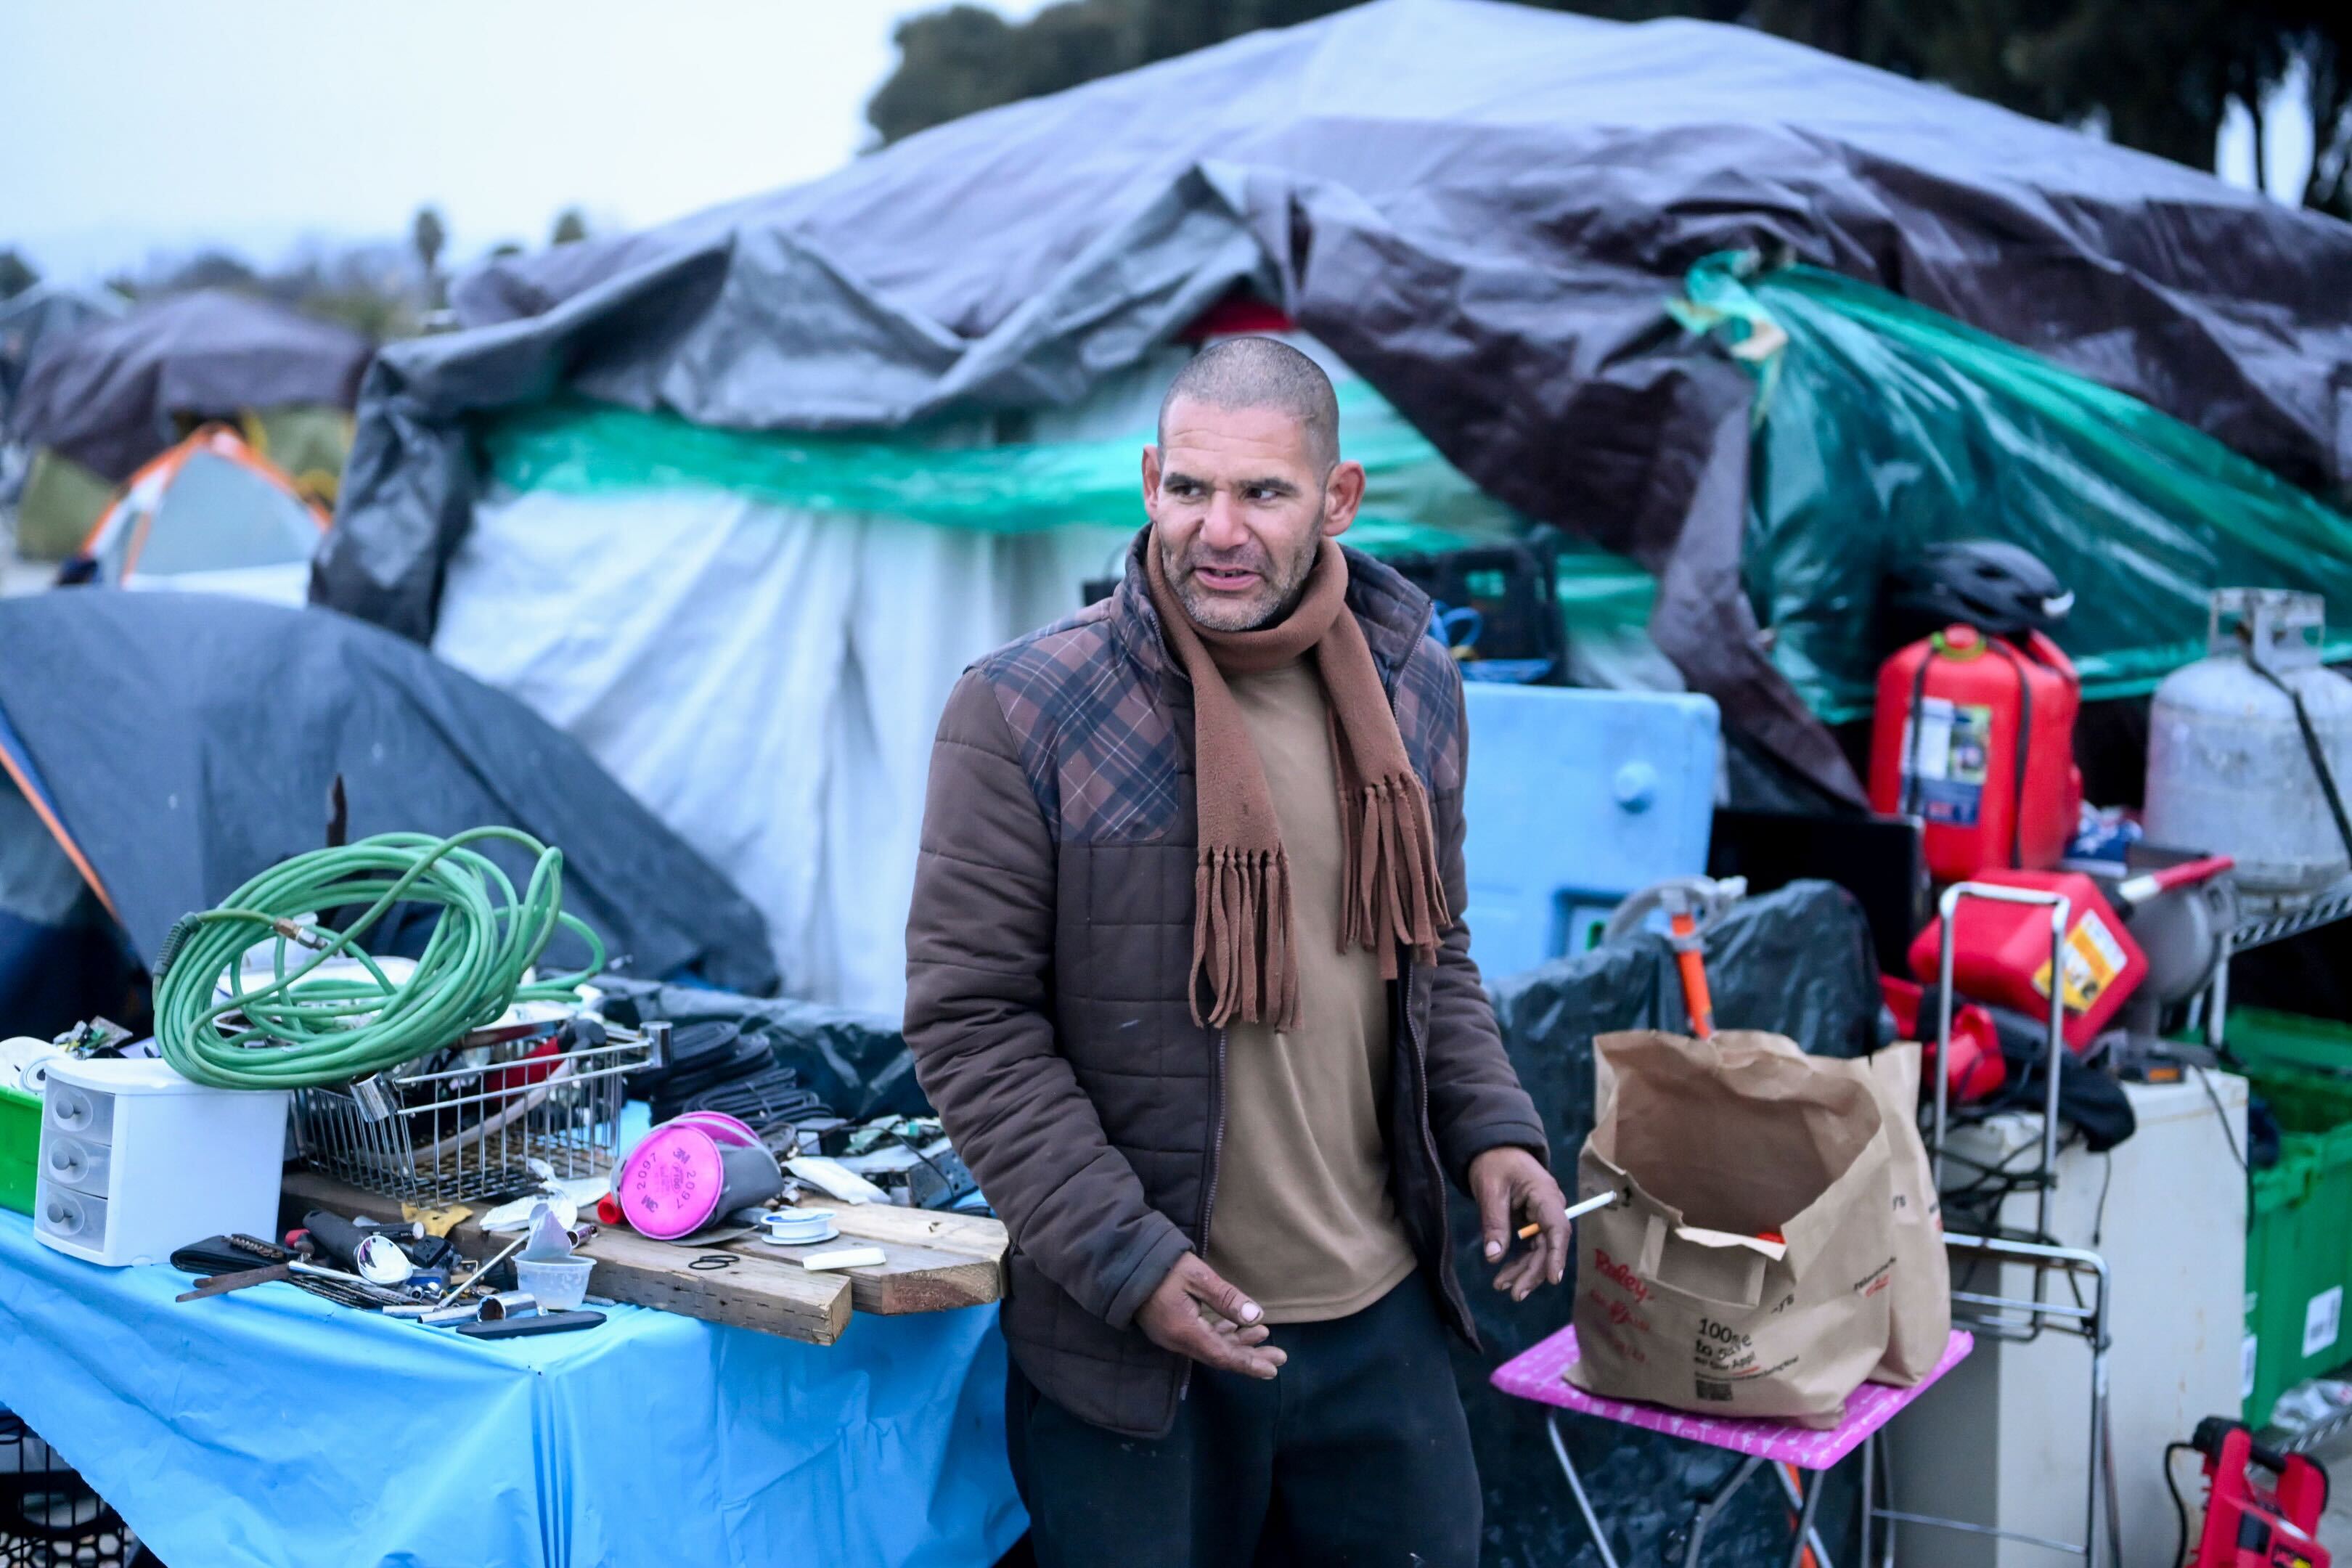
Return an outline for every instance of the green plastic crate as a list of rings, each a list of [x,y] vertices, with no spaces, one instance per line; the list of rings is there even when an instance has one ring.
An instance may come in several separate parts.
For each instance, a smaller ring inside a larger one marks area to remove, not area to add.
[[[2228,1045],[2231,1054],[2252,1069],[2303,1068],[2352,1076],[2352,1026],[2261,1008],[2231,1008],[2228,1018]]]
[[[2322,1135],[2286,1133],[2279,1165],[2255,1173],[2251,1186],[2246,1263],[2247,1329],[2255,1344],[2252,1387],[2243,1408],[2243,1417],[2257,1426],[2266,1423],[2278,1394],[2304,1379],[2330,1373],[2352,1358],[2352,1327],[2343,1310],[2352,1266],[2352,1127]]]
[[[11,1088],[0,1087],[0,1207],[30,1215],[33,1205],[42,1110],[40,1099]]]
[[[2251,1176],[2246,1259],[2247,1329],[2254,1351],[2243,1417],[2255,1425],[2266,1423],[2277,1395],[2305,1378],[2328,1374],[2352,1363],[2352,1325],[2344,1310],[2352,1288],[2352,1079],[2326,1071],[2352,1073],[2352,1027],[2258,1009],[2234,1009],[2229,1019],[2229,1047],[2283,1129],[2280,1163]]]

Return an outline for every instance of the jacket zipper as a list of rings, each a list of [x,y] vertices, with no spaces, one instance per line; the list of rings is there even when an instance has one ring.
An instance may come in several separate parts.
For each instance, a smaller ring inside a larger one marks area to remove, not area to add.
[[[1222,1149],[1226,1120],[1227,1031],[1221,1027],[1215,1031],[1216,1041],[1212,1144],[1210,1153],[1210,1163],[1198,1226],[1199,1248],[1204,1260],[1210,1224],[1222,1167]],[[1188,1358],[1184,1362],[1178,1392],[1179,1402],[1186,1397],[1195,1363]]]
[[[1401,988],[1408,1047],[1411,1053],[1420,1100],[1415,1120],[1434,1185],[1438,1269],[1441,1287],[1450,1302],[1467,1319],[1467,1304],[1460,1299],[1458,1284],[1452,1279],[1452,1258],[1445,1170],[1431,1132],[1431,1109],[1424,1043],[1413,1003],[1412,980],[1418,968],[1408,956],[1403,965]]]

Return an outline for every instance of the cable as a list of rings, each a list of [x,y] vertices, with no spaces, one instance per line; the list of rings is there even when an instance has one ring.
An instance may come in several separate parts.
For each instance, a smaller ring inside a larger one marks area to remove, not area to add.
[[[444,837],[392,832],[291,858],[243,885],[216,909],[184,915],[166,938],[155,973],[156,1036],[163,1056],[183,1077],[214,1087],[280,1089],[339,1082],[389,1068],[445,1047],[503,1014],[517,1000],[562,1000],[604,965],[604,949],[593,930],[561,910],[562,852],[516,829],[490,826]],[[410,975],[395,984],[358,942],[394,906],[405,902],[437,904],[444,910]],[[592,952],[591,964],[580,973],[523,984],[559,926],[583,937]],[[492,838],[518,844],[537,858],[520,899],[504,871],[468,845]],[[247,990],[243,961],[249,949],[275,941],[270,983]],[[340,933],[308,923],[318,910],[358,905],[365,910]],[[370,980],[311,976],[321,965],[341,956],[364,966]],[[297,969],[287,969],[288,941],[320,950]]]
[[[2176,1451],[2192,1451],[2193,1444],[2175,1440],[2167,1445],[2164,1451],[2163,1467],[2167,1486],[2176,1510],[2178,1528],[2176,1553],[2172,1561],[2174,1568],[2179,1568],[2187,1562],[2189,1528],[2187,1510],[2173,1474],[2172,1463]]]
[[[2216,1112],[2226,1142],[2243,1173],[2252,1173],[2246,1153],[2239,1148],[2235,1134],[2231,1126],[2228,1111],[2211,1084],[2210,1070],[2193,1066],[2187,1069],[2193,1072]]]

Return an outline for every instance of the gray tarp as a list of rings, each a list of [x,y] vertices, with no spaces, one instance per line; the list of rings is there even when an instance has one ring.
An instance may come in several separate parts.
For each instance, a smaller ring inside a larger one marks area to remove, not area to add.
[[[128,307],[121,297],[109,290],[81,290],[44,284],[35,286],[0,303],[0,434],[6,430],[13,401],[32,360],[45,343],[60,339],[93,322],[119,318]]]
[[[13,436],[28,447],[50,447],[117,483],[173,442],[174,416],[228,416],[247,410],[307,403],[351,407],[373,345],[352,330],[305,317],[278,305],[211,289],[162,300],[45,343],[28,366],[9,416]]]
[[[370,373],[339,526],[321,559],[318,596],[415,637],[430,635],[441,568],[471,514],[467,414],[572,391],[730,427],[894,426],[950,412],[1066,404],[1246,280],[1340,354],[1477,482],[1523,510],[1634,556],[1662,578],[1653,632],[1689,680],[1773,752],[1832,789],[1855,794],[1847,763],[1766,658],[1739,579],[1749,387],[1742,371],[1669,324],[1660,309],[1691,262],[1725,247],[1767,247],[1888,288],[2145,398],[2309,487],[2352,488],[2352,229],[2171,163],[1741,28],[1672,20],[1629,26],[1475,0],[1385,0],[933,129],[814,183],[641,233],[497,262],[462,282],[456,306],[475,331],[389,348]]]
[[[344,780],[350,838],[394,829],[445,835],[484,825],[511,825],[565,850],[564,900],[635,973],[654,978],[688,970],[733,991],[771,992],[778,984],[761,916],[724,878],[672,834],[574,742],[522,705],[380,629],[320,609],[294,610],[227,597],[91,588],[0,599],[0,736],[14,732],[58,816],[108,892],[131,947],[148,963],[180,915],[212,906],[273,863],[326,843],[331,784]],[[484,848],[520,885],[530,868],[517,846]],[[398,942],[374,951],[415,952]]]

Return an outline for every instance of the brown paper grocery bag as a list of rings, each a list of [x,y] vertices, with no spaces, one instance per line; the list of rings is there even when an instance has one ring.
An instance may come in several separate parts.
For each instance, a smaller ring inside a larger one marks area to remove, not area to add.
[[[1811,1057],[1785,1037],[1760,1031],[1724,1031],[1714,1037],[1719,1053],[1758,1048],[1800,1058],[1822,1072],[1855,1075],[1869,1085],[1878,1101],[1889,1149],[1895,1265],[1890,1281],[1890,1330],[1887,1353],[1869,1380],[1901,1388],[1915,1385],[1930,1373],[1947,1348],[1951,1322],[1949,1269],[1931,1163],[1917,1128],[1916,1112],[1923,1049],[1917,1043],[1896,1043],[1860,1059]]]
[[[1697,1041],[1657,1031],[1607,1035],[1595,1041],[1600,1115],[1579,1161],[1581,1193],[1625,1190],[1630,1201],[1579,1222],[1580,1272],[1574,1314],[1581,1356],[1568,1376],[1586,1391],[1719,1416],[1790,1418],[1826,1427],[1842,1418],[1845,1397],[1876,1369],[1887,1347],[1894,1244],[1891,1163],[1878,1098],[1863,1072],[1819,1070],[1816,1059],[1752,1040]]]
[[[1865,1068],[1878,1098],[1890,1150],[1895,1268],[1890,1290],[1890,1337],[1886,1353],[1872,1380],[1901,1388],[1916,1385],[1932,1371],[1947,1349],[1951,1325],[1949,1263],[1931,1164],[1916,1124],[1923,1047],[1906,1041],[1883,1047],[1858,1065]]]

